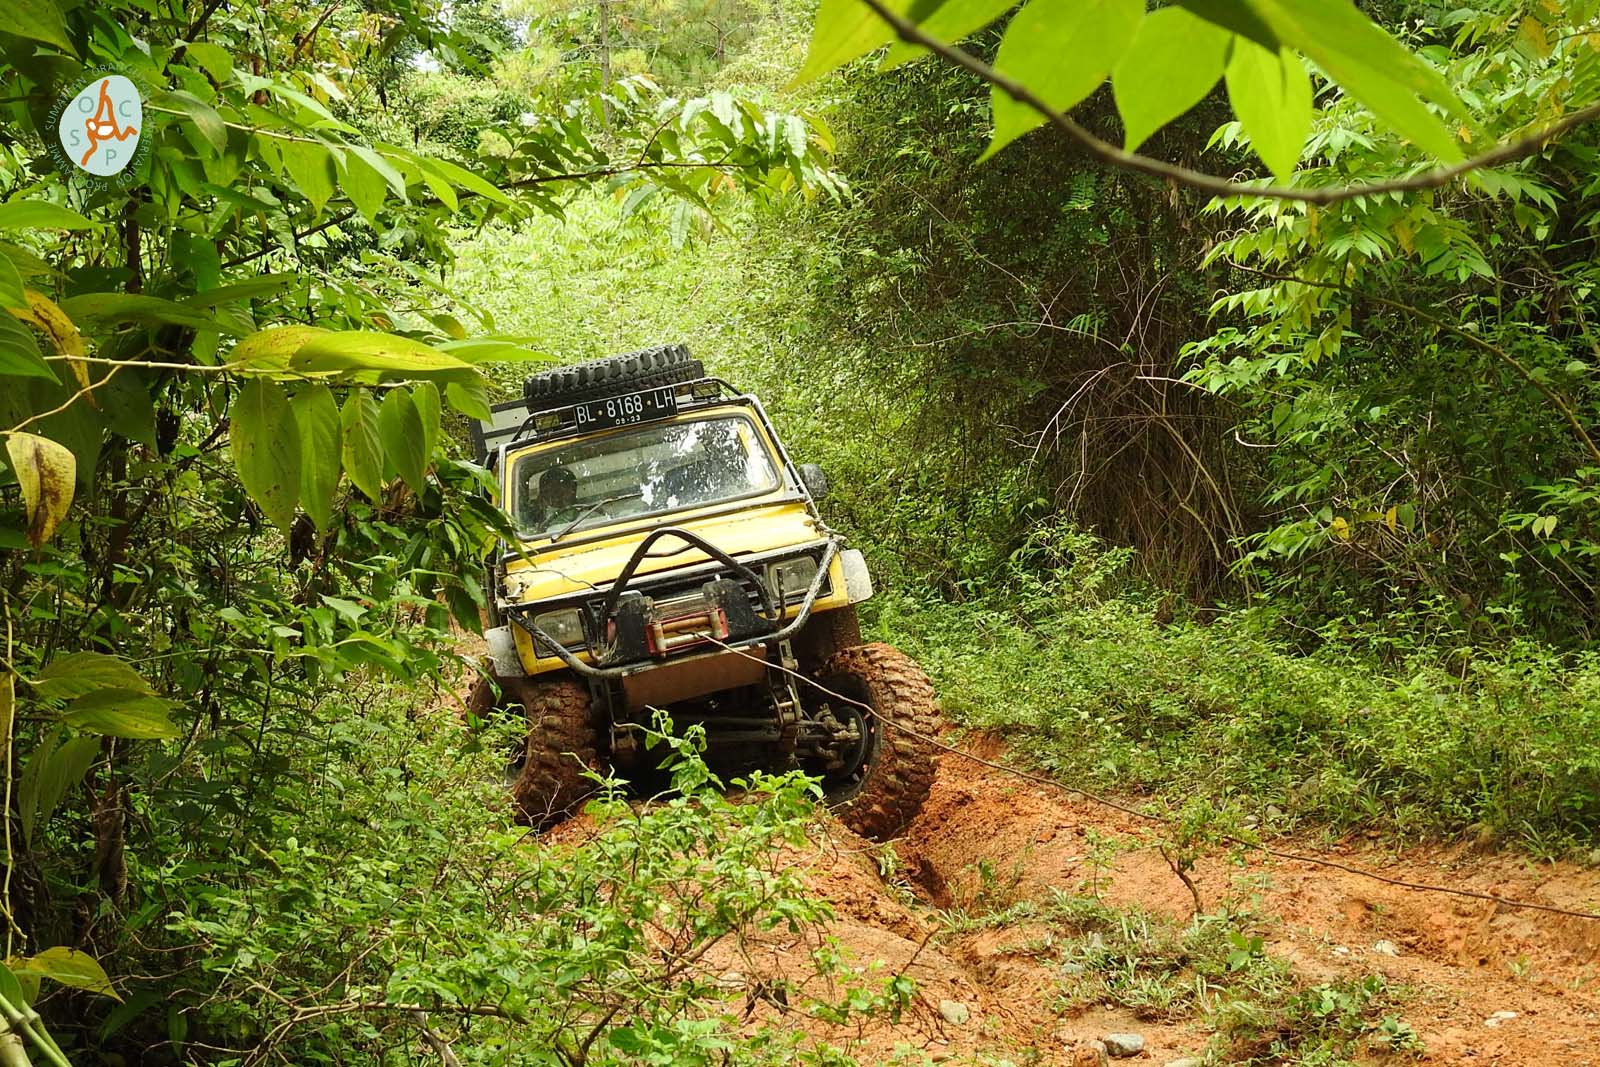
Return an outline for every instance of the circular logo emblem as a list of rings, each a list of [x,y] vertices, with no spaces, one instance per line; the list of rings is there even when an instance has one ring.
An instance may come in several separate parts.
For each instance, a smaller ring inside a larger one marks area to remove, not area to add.
[[[68,159],[80,169],[98,177],[108,177],[119,173],[134,161],[144,123],[141,98],[133,82],[121,74],[105,74],[95,78],[62,107],[57,126],[59,142]]]

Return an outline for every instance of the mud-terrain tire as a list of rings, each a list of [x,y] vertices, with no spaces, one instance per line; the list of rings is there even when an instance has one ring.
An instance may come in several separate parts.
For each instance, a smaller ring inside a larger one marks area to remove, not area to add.
[[[507,702],[521,702],[529,725],[521,772],[511,789],[521,819],[539,830],[560,822],[597,788],[585,772],[601,769],[599,728],[588,688],[573,678],[504,680]]]
[[[794,647],[802,669],[809,672],[815,672],[839,651],[862,645],[860,626],[855,605],[815,613],[795,638]]]
[[[497,707],[496,681],[486,674],[479,674],[469,691],[465,705],[465,719],[470,724],[474,718],[480,723],[488,721]]]
[[[898,834],[916,816],[932,787],[936,746],[929,742],[938,730],[938,708],[933,686],[918,664],[899,650],[879,642],[842,650],[829,659],[816,679],[825,688],[870,706],[873,714],[865,716],[870,746],[865,774],[858,780],[830,788],[824,780],[825,795],[845,824],[869,839],[884,841]]]
[[[705,376],[702,363],[692,358],[687,347],[678,343],[650,348],[535,374],[525,380],[524,397],[529,411],[537,411],[618,394],[694,380]]]

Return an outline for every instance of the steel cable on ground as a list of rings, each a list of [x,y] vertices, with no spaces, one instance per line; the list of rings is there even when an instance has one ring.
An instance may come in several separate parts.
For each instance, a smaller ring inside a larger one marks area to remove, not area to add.
[[[735,654],[767,664],[801,681],[828,696],[865,711],[877,721],[943,751],[1012,776],[1083,798],[1098,805],[1156,824],[1171,827],[1173,821],[1133,807],[1080,787],[1068,785],[1052,778],[986,759],[879,715],[870,705],[833,691],[806,675],[743,650],[734,648],[706,634],[709,642]],[[1330,868],[1396,887],[1484,901],[1511,908],[1537,911],[1600,922],[1600,913],[1506,897],[1482,891],[1400,879],[1342,862],[1278,849],[1225,832],[1216,836],[1218,840],[1282,860]]]

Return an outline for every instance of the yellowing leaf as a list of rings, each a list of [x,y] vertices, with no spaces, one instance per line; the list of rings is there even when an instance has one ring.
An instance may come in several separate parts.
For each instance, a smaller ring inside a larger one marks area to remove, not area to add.
[[[1518,27],[1518,38],[1525,43],[1534,54],[1541,58],[1548,57],[1552,49],[1544,25],[1531,15],[1525,14]]]
[[[88,353],[80,332],[69,316],[49,298],[35,290],[29,289],[25,291],[26,307],[10,309],[14,316],[38,328],[42,332],[59,354],[69,356],[69,365],[81,387],[88,388],[91,384],[87,367],[81,358]],[[87,398],[92,406],[98,406],[90,393]]]
[[[232,351],[229,364],[245,369],[263,371],[287,371],[292,357],[303,345],[330,332],[324,328],[306,325],[288,325],[269,328],[250,335],[239,342]]]
[[[63,711],[62,721],[83,732],[133,739],[161,739],[181,736],[181,732],[168,716],[173,702],[134,690],[100,689],[73,700]]]
[[[1384,514],[1384,521],[1390,532],[1393,533],[1397,531],[1397,522],[1398,508],[1392,505]]]
[[[37,548],[50,539],[67,513],[73,498],[76,475],[76,459],[71,451],[57,442],[28,433],[17,432],[9,435],[6,444],[8,456],[21,490],[28,519],[27,538]]]
[[[152,691],[147,681],[124,659],[92,651],[79,651],[56,657],[41,670],[32,684],[35,692],[41,697],[59,699],[77,697],[99,689],[123,689],[148,694]]]
[[[1340,541],[1349,541],[1351,536],[1351,531],[1349,522],[1344,517],[1335,517],[1330,524],[1330,530]]]
[[[310,341],[299,349],[290,360],[290,369],[307,372],[331,371],[365,373],[371,380],[426,379],[446,381],[477,381],[480,373],[472,366],[431,346],[401,336],[370,331],[340,331],[325,334]]]

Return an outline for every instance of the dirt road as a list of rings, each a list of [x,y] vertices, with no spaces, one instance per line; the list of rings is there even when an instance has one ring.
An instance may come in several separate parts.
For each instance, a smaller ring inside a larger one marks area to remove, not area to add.
[[[1113,996],[1072,961],[1103,947],[1106,935],[1054,920],[1050,902],[1096,890],[1111,912],[1151,912],[1168,937],[1188,926],[1193,899],[1154,848],[1134,840],[1149,829],[1135,819],[946,754],[930,802],[890,855],[836,827],[820,835],[814,855],[798,857],[839,915],[829,930],[873,980],[904,972],[917,981],[917,998],[897,1023],[877,1022],[847,1031],[814,1024],[814,1030],[848,1046],[863,1063],[885,1062],[899,1046],[941,1060],[1075,1065],[1099,1062],[1088,1042],[1119,1031],[1143,1037],[1145,1050],[1125,1062],[1163,1065],[1204,1053],[1219,1017],[1195,1007],[1208,1002],[1180,953],[1160,975],[1110,974]],[[1491,903],[1403,889],[1307,864],[1252,857],[1239,866],[1221,854],[1200,861],[1194,878],[1209,911],[1233,910],[1232,926],[1262,941],[1244,946],[1278,969],[1282,982],[1305,989],[1381,975],[1386,1007],[1413,1028],[1425,1052],[1385,1054],[1381,1040],[1364,1040],[1359,1062],[1600,1066],[1600,922],[1508,908]],[[1376,843],[1364,841],[1329,847],[1294,841],[1293,848],[1401,877],[1590,910],[1600,903],[1600,871],[1460,848],[1415,849],[1398,855]],[[808,944],[768,941],[756,967],[790,975],[801,972]],[[1236,1062],[1253,1051],[1236,1037],[1211,1063]],[[981,744],[972,751],[995,758],[999,746]],[[1213,1010],[1232,994],[1210,993]]]

